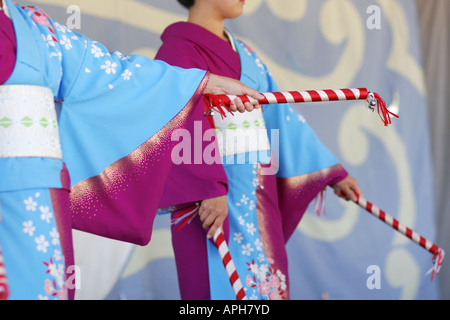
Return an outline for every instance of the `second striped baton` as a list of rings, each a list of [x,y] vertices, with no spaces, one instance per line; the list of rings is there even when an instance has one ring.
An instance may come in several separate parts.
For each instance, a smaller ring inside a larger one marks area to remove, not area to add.
[[[357,201],[355,201],[358,205],[379,219],[407,237],[428,251],[433,254],[434,266],[429,272],[431,272],[431,279],[433,279],[434,275],[439,273],[441,266],[442,266],[445,254],[444,250],[439,247],[416,232],[408,227],[407,227],[391,216],[359,195],[357,195]]]

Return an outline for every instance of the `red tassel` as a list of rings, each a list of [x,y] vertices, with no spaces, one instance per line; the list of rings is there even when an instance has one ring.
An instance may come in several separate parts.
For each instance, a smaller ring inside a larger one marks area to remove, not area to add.
[[[376,93],[372,93],[377,101],[377,111],[385,126],[387,126],[392,123],[391,122],[390,115],[395,116],[393,117],[399,118],[399,116],[395,114],[388,110],[386,106],[386,102]]]
[[[182,221],[182,222],[177,229],[177,231],[181,230],[186,224],[190,223],[191,220],[195,217],[198,212],[199,208],[196,204],[195,206],[190,207],[185,210],[179,211],[181,212],[174,213],[174,217],[171,222],[172,225],[175,225]]]
[[[222,100],[221,96],[217,96],[205,95],[204,100],[204,108],[205,114],[208,118],[208,120],[211,118],[210,123],[214,129],[213,121],[212,123],[212,117],[210,113],[210,110],[218,112],[221,115],[222,119],[226,117],[228,112],[232,115],[234,115],[232,111],[229,109],[228,105],[229,105],[231,101],[225,96],[227,100]]]
[[[437,253],[436,253],[433,258],[434,264],[433,268],[428,272],[432,271],[431,272],[431,281],[433,281],[434,275],[440,274],[439,273],[440,269],[443,264],[444,257],[445,253],[442,249],[439,249]]]
[[[315,199],[315,211],[317,215],[318,216],[325,215],[325,195],[326,189],[322,189]]]
[[[190,207],[184,210],[182,210],[174,214],[174,218],[179,218],[190,211],[195,209],[195,207]]]

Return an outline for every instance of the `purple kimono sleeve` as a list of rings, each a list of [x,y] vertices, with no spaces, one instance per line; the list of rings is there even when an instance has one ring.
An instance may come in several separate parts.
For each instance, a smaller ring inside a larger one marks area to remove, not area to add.
[[[151,238],[153,223],[159,199],[171,167],[170,151],[173,147],[171,136],[174,130],[181,129],[186,126],[192,114],[193,108],[201,97],[209,77],[208,73],[194,95],[184,108],[166,125],[158,132],[130,154],[107,167],[101,174],[85,180],[72,187],[71,196],[71,211],[78,213],[71,216],[75,229],[139,245],[147,245]]]
[[[211,141],[203,141],[206,130],[213,130],[208,120],[204,115],[204,109],[203,102],[201,99],[196,106],[191,119],[186,128],[190,141],[179,141],[190,148],[190,159],[181,163],[172,165],[159,205],[160,208],[165,208],[171,206],[186,204],[224,195],[228,193],[228,187],[227,178],[223,166],[220,162],[216,161],[210,164],[205,163],[204,155],[210,157],[210,154],[205,154],[205,148],[210,147],[218,152],[217,142],[215,138]],[[164,61],[172,65],[184,68],[195,68],[206,70],[208,69],[202,56],[196,52],[195,46],[189,47],[190,44],[171,41],[166,41],[161,47],[156,55],[155,59]],[[214,154],[215,159],[220,159],[219,154]]]
[[[322,201],[320,193],[329,185],[332,185],[344,179],[348,174],[341,164],[337,164],[334,166],[322,169],[314,172],[293,177],[277,177],[277,187],[279,194],[279,202],[280,210],[283,215],[283,228],[285,240],[287,242],[295,230],[301,220],[309,205],[317,197],[317,201]]]
[[[3,84],[10,76],[14,68],[16,57],[16,41],[14,29],[12,21],[7,17],[3,11],[0,11],[0,70],[0,84]]]

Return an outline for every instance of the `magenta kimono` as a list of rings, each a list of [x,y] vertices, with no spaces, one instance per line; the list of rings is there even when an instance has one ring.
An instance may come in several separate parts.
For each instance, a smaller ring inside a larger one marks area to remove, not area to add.
[[[72,228],[111,238],[143,245],[150,241],[153,222],[164,183],[171,166],[172,131],[185,125],[202,94],[209,75],[201,70],[184,70],[137,55],[124,55],[119,52],[109,52],[103,45],[69,29],[48,18],[44,12],[34,7],[23,7],[6,0],[4,4],[10,16],[0,11],[0,238],[8,282],[10,299],[65,299],[73,297],[72,282],[65,278],[73,275]],[[0,281],[4,271],[0,264]]]
[[[311,201],[328,185],[338,182],[346,177],[347,173],[337,160],[320,141],[302,116],[290,105],[269,105],[260,110],[249,113],[229,115],[223,119],[215,112],[212,125],[203,114],[203,106],[200,102],[189,128],[193,134],[200,127],[206,130],[214,126],[221,164],[181,164],[172,167],[160,206],[181,205],[227,194],[229,214],[224,224],[224,230],[232,257],[249,299],[289,299],[289,288],[288,267],[285,245]],[[239,80],[261,92],[280,91],[266,67],[253,50],[229,34],[232,45],[199,26],[189,23],[181,22],[169,26],[162,35],[163,44],[155,58],[186,68],[194,67]],[[211,241],[207,240],[199,219],[195,219],[178,231],[176,224],[171,228],[182,299],[233,299],[234,295],[216,249]],[[210,146],[212,142],[206,142]]]

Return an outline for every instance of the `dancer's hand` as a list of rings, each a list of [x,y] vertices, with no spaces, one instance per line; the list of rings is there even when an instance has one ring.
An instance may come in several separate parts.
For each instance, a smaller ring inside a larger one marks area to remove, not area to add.
[[[203,224],[203,229],[209,229],[207,235],[208,239],[212,238],[216,232],[222,225],[228,214],[227,198],[225,194],[224,196],[217,197],[203,200],[200,205],[198,214]]]
[[[241,82],[237,80],[226,77],[220,76],[211,73],[204,92],[204,94],[212,94],[216,95],[220,94],[235,95],[247,95],[257,100],[265,98],[257,91],[247,86]],[[237,98],[232,101],[230,106],[230,110],[234,112],[237,111],[241,112],[250,111],[257,109],[261,107],[261,105],[254,105],[249,102],[247,102],[244,104],[240,98]]]
[[[347,200],[357,201],[357,197],[356,194],[363,196],[362,192],[356,179],[349,175],[346,178],[337,183],[332,186],[334,190],[335,194],[344,199]]]

